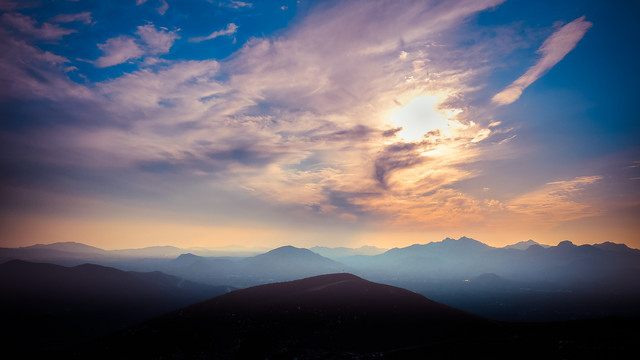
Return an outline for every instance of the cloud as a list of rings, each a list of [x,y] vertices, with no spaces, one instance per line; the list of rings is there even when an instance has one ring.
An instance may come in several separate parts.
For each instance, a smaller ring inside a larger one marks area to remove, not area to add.
[[[219,3],[221,4],[219,5],[224,6],[235,9],[246,7],[252,7],[253,5],[254,4],[242,1],[231,0],[229,1]],[[209,0],[210,2],[213,0]]]
[[[151,54],[160,54],[169,52],[175,41],[180,38],[175,31],[170,31],[162,29],[159,30],[152,24],[137,27],[136,36],[137,34],[146,46],[147,52]]]
[[[166,61],[160,66],[141,67],[116,78],[91,84],[92,110],[105,121],[92,127],[68,125],[42,131],[37,156],[27,150],[20,156],[84,171],[57,171],[58,177],[99,178],[100,182],[84,186],[97,192],[107,188],[131,187],[130,195],[140,188],[174,199],[196,187],[203,192],[181,202],[181,208],[214,206],[215,199],[229,193],[238,194],[237,207],[261,201],[292,216],[329,218],[337,222],[374,220],[385,226],[445,227],[485,221],[491,215],[524,215],[525,203],[537,208],[542,195],[528,194],[509,202],[475,197],[455,187],[479,175],[472,164],[504,155],[508,141],[495,137],[504,133],[484,110],[472,107],[467,97],[482,89],[491,69],[487,64],[497,50],[485,43],[463,48],[447,47],[448,35],[459,40],[460,24],[479,11],[497,5],[499,1],[410,1],[396,7],[385,1],[336,2],[312,13],[294,28],[273,38],[253,38],[231,57],[222,61]],[[168,52],[178,37],[177,33],[150,24],[138,27],[135,36],[120,36],[100,45],[105,54],[95,63],[107,66]],[[419,96],[432,96],[439,99],[432,109],[446,118],[446,125],[409,144],[402,140],[390,116]],[[212,38],[238,29],[232,24],[201,39]],[[571,188],[566,184],[552,184],[548,187]],[[117,169],[117,173],[105,174],[105,169]],[[74,178],[61,184],[82,182]]]
[[[454,105],[450,101],[473,89],[468,83],[478,76],[476,59],[463,61],[460,53],[435,51],[427,54],[422,50],[431,37],[445,33],[471,14],[500,2],[462,1],[452,3],[409,2],[407,7],[394,7],[381,12],[381,2],[340,3],[308,17],[296,30],[278,38],[250,40],[230,61],[186,61],[169,63],[159,69],[143,69],[95,85],[96,95],[102,98],[100,111],[119,125],[102,129],[81,130],[59,129],[58,138],[74,139],[66,146],[79,149],[85,157],[67,157],[78,166],[106,166],[144,172],[160,170],[189,181],[215,181],[225,189],[242,189],[271,203],[303,205],[308,212],[325,216],[362,212],[395,216],[376,205],[383,199],[416,208],[428,208],[428,198],[414,195],[435,191],[474,174],[457,167],[473,162],[481,153],[483,126],[470,123],[464,111],[446,131],[430,133],[424,141],[408,146],[398,139],[389,115],[413,99],[427,94],[442,99],[437,105],[443,113]],[[174,37],[149,26],[138,28],[138,39],[119,36],[120,46],[104,47],[105,55],[102,65],[115,64],[141,57],[155,49],[167,52]],[[416,73],[413,64],[420,60],[428,70]],[[237,29],[232,24],[212,36]],[[229,73],[228,79],[218,80],[219,72]],[[339,202],[330,194],[343,193]],[[407,55],[399,59],[402,50]]]
[[[166,0],[160,0],[160,5],[157,9],[156,7],[157,12],[161,15],[164,15],[168,9],[169,7],[169,6]]]
[[[194,37],[189,39],[190,42],[200,42],[213,39],[221,36],[228,35],[236,33],[238,26],[233,23],[229,23],[225,29],[216,31],[207,36],[201,37]]]
[[[15,0],[0,0],[0,10],[7,11],[11,11],[24,8],[31,8],[39,6],[39,4],[37,1]]]
[[[37,21],[27,16],[17,13],[4,13],[0,18],[1,21],[12,26],[21,32],[39,39],[52,40],[58,40],[67,35],[78,32],[76,30],[63,28],[51,23],[43,23],[38,27]]]
[[[90,91],[86,88],[69,80],[64,71],[70,61],[66,58],[48,51],[44,51],[22,40],[16,40],[0,28],[0,81],[3,85],[0,89],[0,97],[14,99],[35,99],[42,98],[57,101],[65,99],[74,99],[91,97]]]
[[[601,215],[601,211],[587,203],[581,201],[580,197],[587,187],[600,181],[603,177],[594,175],[579,177],[569,180],[550,182],[540,189],[529,193],[524,194],[506,203],[508,210],[536,219],[541,222],[550,223],[556,223],[594,216]]]
[[[90,12],[80,12],[82,13],[68,14],[60,14],[52,18],[51,21],[60,23],[81,22],[87,25],[92,24],[92,17]]]
[[[109,39],[103,44],[98,44],[99,49],[103,51],[104,55],[95,60],[94,64],[98,67],[102,68],[116,65],[148,55],[154,55],[167,53],[179,37],[176,32],[163,29],[159,30],[152,24],[142,26],[138,26],[136,33],[139,39],[124,35],[114,38]]]
[[[585,17],[583,16],[572,21],[556,31],[548,38],[544,42],[537,52],[541,54],[541,58],[520,77],[500,92],[493,96],[492,102],[500,106],[511,104],[519,98],[524,90],[560,61],[572,50],[583,37],[588,29],[592,26],[591,22],[585,21]]]
[[[133,38],[126,36],[120,36],[118,37],[109,39],[103,44],[98,44],[98,48],[104,53],[104,55],[95,60],[95,65],[100,68],[108,67],[123,63],[131,59],[136,59],[144,55],[144,51],[140,47]]]

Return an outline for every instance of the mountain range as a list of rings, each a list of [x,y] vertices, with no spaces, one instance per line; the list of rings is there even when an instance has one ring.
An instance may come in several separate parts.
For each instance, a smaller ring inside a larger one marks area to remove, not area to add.
[[[640,299],[640,250],[609,242],[599,244],[578,246],[568,241],[564,241],[555,246],[543,246],[532,241],[523,242],[501,248],[492,247],[470,238],[463,237],[399,248],[394,248],[375,255],[361,255],[368,251],[378,252],[382,249],[319,249],[325,253],[333,251],[330,259],[308,249],[285,246],[258,255],[237,257],[225,256],[202,256],[191,253],[178,253],[179,248],[161,247],[125,251],[126,256],[116,251],[108,251],[76,243],[62,243],[15,249],[0,249],[0,259],[16,259],[72,265],[90,262],[127,271],[148,272],[158,271],[192,281],[212,285],[222,285],[243,288],[256,285],[293,280],[316,275],[348,272],[376,282],[402,287],[417,292],[440,302],[495,319],[517,321],[536,321],[561,320],[613,316],[640,315],[640,309],[633,304]]]
[[[129,272],[92,264],[86,264],[70,267],[44,263],[32,263],[19,260],[13,260],[0,265],[0,316],[2,323],[3,352],[17,354],[16,358],[23,358],[45,354],[49,350],[77,344],[156,316],[233,290],[227,286],[215,286],[196,283],[158,272],[145,273]]]
[[[640,334],[637,320],[608,320],[539,324],[515,324],[495,322],[443,305],[405,289],[370,282],[349,273],[324,275],[287,282],[263,285],[235,291],[167,314],[66,352],[60,353],[61,357],[76,359],[277,359],[415,359],[419,358],[440,359],[486,358],[499,359],[580,359],[619,358],[635,349],[635,336]]]
[[[171,247],[109,251],[77,243],[60,243],[13,249],[0,249],[0,309],[6,353],[18,353],[20,358],[39,357],[57,350],[62,357],[129,357],[116,352],[132,343],[150,343],[160,333],[160,345],[151,352],[159,357],[190,358],[189,345],[206,354],[223,358],[315,356],[319,350],[327,358],[346,358],[382,354],[389,358],[424,357],[427,348],[442,356],[461,341],[478,351],[486,349],[474,332],[485,334],[492,350],[500,344],[521,349],[510,333],[532,341],[526,348],[539,341],[565,341],[568,330],[581,334],[582,325],[550,326],[542,337],[533,325],[505,325],[502,321],[514,322],[587,321],[585,328],[601,333],[605,329],[615,335],[615,341],[627,339],[626,320],[588,320],[613,318],[640,319],[640,250],[611,242],[579,246],[567,241],[547,247],[529,241],[498,249],[466,237],[391,249],[380,253],[380,249],[321,249],[334,260],[308,249],[285,246],[252,256],[202,256]],[[125,333],[119,332],[81,349],[77,345],[131,325]],[[546,348],[542,357],[558,353]],[[176,336],[176,349],[168,339]],[[235,288],[243,289],[220,296]],[[376,255],[362,255],[369,250]],[[458,319],[465,325],[457,328]],[[154,320],[144,321],[168,313]]]

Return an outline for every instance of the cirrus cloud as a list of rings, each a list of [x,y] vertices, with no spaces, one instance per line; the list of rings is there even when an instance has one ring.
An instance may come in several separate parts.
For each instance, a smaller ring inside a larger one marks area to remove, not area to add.
[[[520,77],[500,92],[493,96],[492,101],[499,106],[507,105],[515,102],[526,88],[538,79],[559,62],[571,51],[584,36],[589,28],[591,28],[592,23],[585,20],[585,15],[563,26],[546,39],[537,52],[541,54],[541,58]]]

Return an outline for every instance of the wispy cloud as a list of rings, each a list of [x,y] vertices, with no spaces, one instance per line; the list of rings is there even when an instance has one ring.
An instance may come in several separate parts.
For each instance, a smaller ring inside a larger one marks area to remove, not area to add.
[[[0,18],[1,21],[12,26],[21,32],[39,39],[54,40],[58,40],[67,35],[78,32],[76,30],[63,28],[57,25],[49,23],[41,23],[39,27],[36,20],[30,17],[17,13],[5,13]]]
[[[241,1],[232,0],[228,0],[228,1],[219,2],[219,5],[231,8],[236,9],[247,7],[252,7],[253,5],[252,3]],[[213,2],[213,0],[208,0],[209,2]]]
[[[103,44],[98,44],[99,49],[103,51],[104,55],[95,60],[95,65],[101,68],[113,66],[148,55],[154,55],[167,53],[179,37],[175,31],[170,31],[166,29],[158,29],[152,24],[148,24],[143,26],[138,26],[136,33],[138,39],[124,35],[114,38],[109,39]]]
[[[584,176],[569,180],[550,182],[540,189],[529,193],[524,194],[508,202],[506,205],[509,210],[518,213],[523,214],[542,222],[549,223],[558,223],[593,216],[600,215],[602,211],[587,203],[580,201],[580,197],[588,186],[592,185],[603,179],[601,176]]]
[[[181,37],[174,31],[170,31],[166,29],[158,29],[152,24],[137,27],[136,35],[138,35],[146,47],[148,53],[153,54],[160,54],[169,52],[175,41]]]
[[[81,22],[87,25],[92,24],[92,19],[91,12],[80,12],[82,13],[68,14],[60,14],[52,18],[51,21],[60,23]]]
[[[516,101],[521,95],[524,90],[560,61],[572,50],[583,37],[592,24],[591,22],[585,21],[585,17],[583,16],[565,25],[556,31],[548,38],[544,42],[537,52],[541,54],[541,58],[520,77],[500,92],[493,96],[492,101],[496,104],[501,106],[510,104]]]
[[[9,11],[26,8],[31,8],[39,6],[39,4],[37,1],[15,0],[0,0],[0,10]]]
[[[57,101],[64,101],[70,99],[87,98],[91,96],[89,90],[83,86],[73,82],[63,73],[70,60],[51,52],[42,50],[22,40],[15,39],[0,28],[0,81],[3,85],[0,89],[0,96],[7,98],[33,99],[42,98]]]
[[[144,51],[141,49],[133,38],[126,36],[119,36],[119,37],[108,39],[104,44],[98,44],[98,48],[105,54],[97,59],[96,58],[95,65],[101,68],[108,67],[123,63],[131,59],[135,59],[144,55]]]
[[[222,36],[229,35],[233,34],[237,32],[238,26],[233,23],[229,23],[225,29],[216,31],[207,36],[199,37],[194,37],[189,39],[190,42],[200,42],[213,39]]]
[[[168,10],[169,6],[166,0],[160,0],[160,4],[156,10],[160,15],[165,15],[166,11]]]

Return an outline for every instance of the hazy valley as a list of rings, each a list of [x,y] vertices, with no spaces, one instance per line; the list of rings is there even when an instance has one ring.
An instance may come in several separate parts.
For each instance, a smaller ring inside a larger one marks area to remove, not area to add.
[[[499,248],[491,247],[475,240],[463,237],[384,251],[372,247],[357,249],[316,249],[330,258],[307,249],[285,246],[256,255],[247,252],[242,256],[205,256],[183,253],[184,249],[169,247],[108,251],[77,243],[60,243],[19,248],[0,248],[0,286],[3,290],[2,307],[4,321],[14,330],[7,335],[13,351],[36,355],[73,346],[180,308],[238,289],[311,277],[326,274],[349,273],[374,282],[404,288],[437,302],[479,316],[488,321],[537,322],[621,318],[637,319],[640,314],[640,250],[613,243],[577,246],[564,241],[556,246],[543,246],[530,242]],[[263,304],[265,297],[257,294],[253,301]],[[370,299],[357,300],[363,304],[378,299],[372,295]],[[212,254],[214,250],[201,250],[203,255]],[[35,340],[39,345],[34,348],[28,346]],[[341,298],[340,291],[330,297]]]

